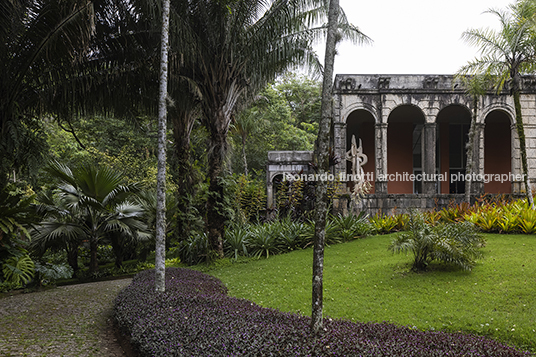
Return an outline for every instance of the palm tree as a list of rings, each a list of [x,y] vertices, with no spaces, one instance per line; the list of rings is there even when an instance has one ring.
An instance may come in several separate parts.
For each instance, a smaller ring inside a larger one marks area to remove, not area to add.
[[[248,168],[246,152],[246,144],[248,136],[260,125],[255,119],[256,111],[246,110],[235,117],[235,122],[234,129],[239,135],[241,139],[241,147],[242,157],[244,169],[244,175],[248,176]]]
[[[36,165],[44,142],[39,134],[39,117],[43,110],[48,109],[50,103],[45,97],[46,90],[63,81],[71,72],[73,66],[86,51],[90,39],[93,33],[93,2],[88,0],[20,0],[18,1],[0,1],[0,187],[4,187],[8,172],[16,168],[28,169]]]
[[[43,222],[34,232],[34,244],[46,248],[54,244],[62,243],[74,260],[80,240],[89,240],[90,254],[90,264],[89,269],[92,274],[98,270],[97,251],[99,242],[113,233],[122,235],[117,241],[124,238],[139,240],[149,239],[150,235],[146,230],[146,226],[143,222],[143,211],[141,207],[133,202],[130,198],[139,190],[136,184],[121,185],[122,177],[119,173],[107,168],[99,168],[91,166],[82,166],[71,169],[59,163],[55,162],[50,164],[47,170],[50,175],[59,181],[57,197],[54,201],[49,199],[44,201],[41,211],[45,213]],[[119,262],[121,253],[116,251]]]
[[[495,76],[498,92],[502,90],[508,79],[510,83],[510,90],[514,100],[516,129],[520,143],[520,149],[525,190],[530,205],[534,208],[533,196],[528,180],[528,168],[524,128],[520,100],[520,83],[522,74],[530,73],[534,70],[536,49],[535,44],[536,36],[531,19],[534,15],[534,8],[530,2],[524,1],[519,1],[504,11],[492,9],[488,10],[489,13],[496,15],[499,19],[501,26],[499,31],[488,29],[472,29],[464,32],[462,38],[471,44],[480,47],[481,58],[477,58],[461,68],[460,73],[467,74],[475,74],[482,73]]]
[[[158,115],[158,162],[157,185],[156,227],[155,271],[156,270],[155,288],[157,292],[165,292],[165,253],[166,219],[166,169],[167,125],[168,68],[169,34],[170,0],[163,0],[161,40],[160,79]]]
[[[465,193],[465,201],[470,204],[470,200],[472,188],[472,181],[474,170],[474,159],[476,140],[475,142],[476,130],[476,123],[480,98],[489,89],[491,82],[491,77],[484,75],[476,75],[471,77],[461,76],[460,78],[467,92],[472,97],[472,116],[466,148],[467,163],[466,168]]]
[[[223,236],[225,217],[223,211],[223,187],[224,159],[228,149],[227,138],[232,118],[240,101],[246,101],[277,75],[297,63],[317,64],[311,45],[314,36],[323,33],[325,26],[313,27],[327,13],[322,0],[238,0],[223,4],[217,1],[193,0],[185,2],[174,3],[178,21],[171,45],[181,57],[181,68],[176,70],[196,84],[200,94],[200,106],[202,113],[202,121],[210,136],[208,152],[208,171],[209,193],[206,206],[206,222],[210,247],[217,257],[223,257]],[[355,39],[360,39],[364,36],[341,15],[339,19],[341,33]]]
[[[329,0],[328,27],[325,55],[325,66],[323,80],[321,110],[321,116],[317,141],[315,147],[315,153],[316,164],[320,174],[329,173],[329,136],[333,115],[332,97],[333,85],[333,75],[337,41],[337,23],[339,7],[339,0]],[[315,218],[315,225],[313,263],[312,294],[312,314],[311,329],[314,335],[319,334],[323,327],[323,272],[324,248],[328,207],[327,182],[320,181],[316,183],[315,193],[316,197],[314,216]]]
[[[85,232],[82,227],[82,219],[79,213],[71,207],[67,205],[65,201],[60,199],[59,195],[54,195],[50,192],[44,192],[40,197],[37,206],[37,211],[43,216],[42,220],[31,232],[32,239],[31,244],[31,249],[38,254],[43,254],[47,249],[58,250],[65,250],[67,257],[67,262],[73,270],[73,276],[77,277],[79,269],[78,262],[78,252],[85,236]]]

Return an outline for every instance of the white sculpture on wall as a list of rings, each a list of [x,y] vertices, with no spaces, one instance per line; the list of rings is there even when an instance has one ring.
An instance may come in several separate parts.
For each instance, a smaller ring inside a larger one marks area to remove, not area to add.
[[[363,153],[362,142],[359,138],[359,146],[357,146],[356,141],[355,135],[352,135],[352,142],[350,150],[346,154],[346,160],[351,162],[352,166],[351,170],[351,179],[354,183],[353,192],[354,199],[356,199],[362,195],[367,193],[370,189],[370,185],[365,179],[365,175],[363,167],[368,161],[367,155]]]
[[[352,135],[352,142],[350,150],[346,154],[346,159],[352,163],[352,176],[354,182],[359,181],[364,181],[364,172],[363,167],[368,161],[367,155],[363,153],[362,144],[361,138],[359,141],[359,148],[356,144],[356,140],[355,135]]]

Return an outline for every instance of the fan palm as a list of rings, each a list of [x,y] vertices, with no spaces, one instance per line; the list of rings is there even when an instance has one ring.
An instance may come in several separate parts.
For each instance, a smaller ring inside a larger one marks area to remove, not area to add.
[[[32,238],[31,245],[31,249],[38,254],[43,254],[47,249],[58,250],[65,249],[68,264],[73,270],[73,274],[76,278],[79,270],[78,261],[78,250],[86,235],[82,227],[83,221],[80,213],[66,205],[65,201],[60,199],[58,195],[54,195],[50,192],[45,192],[40,197],[37,206],[37,211],[42,215],[43,219],[31,232]]]
[[[118,247],[127,239],[143,240],[150,237],[143,219],[143,208],[129,200],[138,189],[137,184],[121,185],[122,178],[119,173],[107,168],[98,168],[90,166],[77,167],[72,170],[56,161],[49,166],[48,171],[53,177],[59,180],[58,191],[56,201],[45,200],[40,210],[46,213],[44,220],[34,233],[34,245],[45,248],[61,242],[74,259],[77,249],[81,242],[85,240],[89,241],[90,253],[90,272],[94,274],[98,270],[97,253],[97,248],[100,241],[106,237],[120,235],[112,239],[114,248]],[[115,251],[120,263],[121,257],[120,251]]]
[[[501,28],[497,31],[490,29],[472,29],[464,32],[462,36],[467,42],[480,48],[481,58],[477,58],[461,68],[460,72],[466,74],[476,74],[481,73],[495,76],[497,87],[501,91],[506,81],[510,80],[510,89],[514,100],[515,112],[515,124],[520,144],[520,149],[525,190],[526,194],[531,206],[534,207],[533,197],[528,181],[528,168],[524,128],[520,100],[520,89],[521,75],[533,72],[536,58],[536,49],[534,45],[536,38],[532,20],[536,9],[531,2],[520,1],[508,7],[505,11],[491,9],[487,11],[497,16],[500,22]]]

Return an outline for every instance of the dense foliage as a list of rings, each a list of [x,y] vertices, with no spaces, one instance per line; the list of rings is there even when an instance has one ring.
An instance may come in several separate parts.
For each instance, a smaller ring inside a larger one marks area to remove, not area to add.
[[[239,256],[259,258],[263,257],[267,258],[272,255],[285,253],[295,250],[303,249],[311,246],[314,238],[314,223],[310,221],[303,222],[293,221],[288,217],[277,221],[252,224],[243,224],[239,223],[231,224],[226,230],[224,240],[224,251],[226,256],[236,260]],[[346,242],[371,234],[375,232],[372,226],[367,222],[366,215],[349,216],[330,216],[326,229],[326,244],[334,244]],[[204,261],[207,253],[207,236],[202,234],[195,234],[179,243],[179,253],[182,263],[189,265],[195,265]]]
[[[232,168],[234,172],[244,172],[245,167],[263,177],[267,161],[267,152],[273,150],[312,150],[318,128],[318,121],[320,106],[320,83],[308,78],[290,74],[280,78],[277,82],[268,85],[257,95],[256,100],[236,117],[231,137],[231,156]]]
[[[154,294],[154,271],[144,271],[134,278],[132,284],[121,292],[115,302],[114,314],[119,326],[142,356],[216,356],[227,355],[244,356],[263,355],[308,356],[314,355],[331,356],[459,356],[524,356],[528,354],[485,338],[476,336],[438,332],[425,332],[385,323],[354,323],[349,321],[326,319],[324,332],[320,338],[313,340],[309,333],[310,318],[261,307],[247,300],[227,296],[225,286],[217,279],[192,270],[171,268],[166,272],[166,293]]]

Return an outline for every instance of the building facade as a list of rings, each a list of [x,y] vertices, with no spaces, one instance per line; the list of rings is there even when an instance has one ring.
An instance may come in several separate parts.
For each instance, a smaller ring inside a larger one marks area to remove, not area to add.
[[[372,213],[377,211],[404,210],[411,207],[432,208],[464,199],[467,160],[466,149],[471,119],[476,114],[472,193],[474,197],[486,194],[504,194],[519,195],[524,194],[523,180],[518,137],[515,128],[515,113],[513,99],[506,87],[499,95],[493,88],[478,99],[477,105],[461,83],[449,75],[336,75],[334,90],[334,117],[332,143],[336,155],[341,159],[334,169],[334,176],[341,178],[350,173],[351,167],[345,159],[346,153],[350,148],[352,135],[361,140],[363,153],[368,156],[368,161],[363,167],[366,179],[373,186],[358,208],[367,210]],[[530,185],[536,184],[536,80],[533,76],[522,79],[521,103],[526,139]],[[267,182],[270,187],[275,176],[269,162]],[[348,203],[341,199],[338,209],[345,211]],[[345,185],[349,190],[354,183],[348,181]]]

